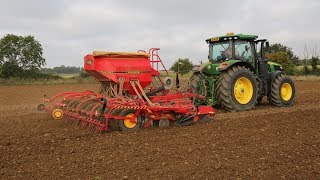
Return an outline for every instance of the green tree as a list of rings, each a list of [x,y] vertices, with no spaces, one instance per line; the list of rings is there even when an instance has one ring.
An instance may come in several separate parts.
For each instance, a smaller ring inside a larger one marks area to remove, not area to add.
[[[23,74],[23,69],[19,67],[16,63],[9,61],[5,62],[4,62],[2,66],[0,66],[0,77],[3,78],[7,79],[13,77],[21,77]]]
[[[10,62],[11,67],[12,65],[16,65],[17,66],[23,70],[37,70],[41,68],[41,67],[45,65],[45,60],[42,56],[43,54],[43,50],[41,44],[32,36],[19,36],[11,34],[7,34],[7,35],[0,39],[0,66],[3,66],[5,63]],[[2,67],[2,72],[3,70],[6,67]]]
[[[283,65],[284,70],[289,74],[293,74],[294,72],[294,68],[295,66],[292,61],[291,61],[287,52],[279,51],[277,52],[272,52],[267,54],[266,56],[268,59],[269,60],[280,64]]]
[[[319,58],[318,56],[314,56],[311,58],[311,62],[312,70],[313,72],[317,72],[318,71],[317,66],[318,66]]]
[[[180,58],[176,61],[175,62],[170,69],[171,70],[175,72],[179,72],[179,74],[186,74],[190,71],[191,71],[194,66],[192,62],[187,58],[182,59]]]
[[[266,51],[267,55],[268,53],[281,52],[286,52],[288,57],[288,62],[289,60],[292,64],[297,65],[299,64],[299,57],[298,57],[293,53],[292,48],[286,46],[279,43],[274,44],[270,45],[270,46]]]
[[[305,64],[303,67],[303,74],[308,75],[310,74],[310,71],[307,65]]]

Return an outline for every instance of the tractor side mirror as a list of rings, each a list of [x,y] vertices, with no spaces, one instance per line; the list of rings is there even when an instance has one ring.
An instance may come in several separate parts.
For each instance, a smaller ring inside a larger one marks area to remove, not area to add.
[[[266,49],[269,49],[269,41],[266,41]]]

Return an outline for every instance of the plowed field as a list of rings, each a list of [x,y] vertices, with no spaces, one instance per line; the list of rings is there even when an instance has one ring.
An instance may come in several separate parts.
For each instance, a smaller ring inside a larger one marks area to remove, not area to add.
[[[0,179],[63,179],[67,178],[86,179],[203,179],[230,179],[237,178],[250,179],[254,178],[273,179],[320,179],[320,81],[295,81],[297,90],[295,106],[287,108],[272,107],[265,99],[261,105],[250,111],[234,113],[219,112],[210,123],[201,123],[183,127],[156,128],[144,129],[138,132],[130,133],[116,132],[99,134],[95,134],[88,130],[66,122],[62,120],[53,120],[50,114],[43,112],[37,112],[36,107],[41,102],[44,92],[49,96],[62,91],[96,89],[98,85],[58,85],[0,86]]]

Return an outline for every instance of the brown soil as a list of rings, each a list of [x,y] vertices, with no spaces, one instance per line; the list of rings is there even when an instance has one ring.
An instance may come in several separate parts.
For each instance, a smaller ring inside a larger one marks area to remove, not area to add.
[[[15,86],[0,86],[0,179],[16,178],[31,179],[59,179],[63,178],[100,179],[178,179],[205,179],[237,178],[250,179],[254,178],[273,179],[287,178],[292,179],[316,179],[320,177],[320,81],[296,81],[297,93],[295,106],[288,108],[280,108],[271,106],[265,101],[255,109],[247,112],[229,113],[219,111],[212,122],[195,124],[190,126],[180,127],[175,126],[163,129],[155,128],[144,129],[138,132],[130,133],[116,132],[100,134],[95,134],[88,130],[61,120],[53,120],[50,114],[36,111],[36,106],[40,103],[44,93],[50,96],[58,92],[90,89],[96,90],[98,85],[61,85]]]

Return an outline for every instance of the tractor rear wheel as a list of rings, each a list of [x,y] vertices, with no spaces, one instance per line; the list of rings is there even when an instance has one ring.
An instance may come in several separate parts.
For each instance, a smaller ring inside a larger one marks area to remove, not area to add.
[[[228,111],[239,111],[248,110],[252,109],[255,105],[258,97],[258,90],[257,83],[253,74],[250,70],[244,67],[240,66],[234,66],[221,73],[217,81],[215,94],[216,94],[217,105]]]
[[[121,117],[125,117],[124,118],[123,120],[119,120],[119,126],[122,131],[136,131],[140,129],[141,125],[141,116],[138,115],[137,117],[135,114],[136,110],[130,109],[124,109],[120,114]],[[134,121],[131,120],[134,119]]]
[[[199,74],[193,74],[191,78],[190,79],[189,83],[190,87],[190,89],[192,92],[193,93],[197,93],[198,95],[199,88],[199,84],[200,78]]]
[[[295,95],[295,87],[293,82],[291,78],[282,74],[276,76],[271,84],[271,92],[269,98],[269,102],[274,105],[282,107],[283,106],[290,106],[293,104]]]
[[[189,82],[189,87],[192,93],[201,95],[202,96],[206,97],[207,95],[207,91],[205,81],[202,76],[202,75],[198,73],[194,73],[190,79]],[[202,81],[202,88],[200,82]]]

